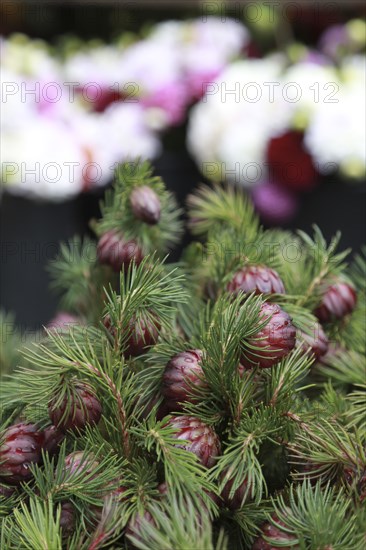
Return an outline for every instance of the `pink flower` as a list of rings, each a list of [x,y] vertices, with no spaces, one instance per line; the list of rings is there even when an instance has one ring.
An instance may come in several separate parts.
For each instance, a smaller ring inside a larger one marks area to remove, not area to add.
[[[185,116],[185,113],[188,102],[188,95],[186,87],[182,82],[176,81],[157,88],[141,99],[142,105],[147,108],[157,108],[163,110],[166,115],[168,124],[176,125],[182,122]]]
[[[269,224],[279,225],[292,219],[296,214],[298,206],[298,200],[295,194],[285,188],[274,182],[265,182],[253,188],[252,193],[253,202],[263,221]]]

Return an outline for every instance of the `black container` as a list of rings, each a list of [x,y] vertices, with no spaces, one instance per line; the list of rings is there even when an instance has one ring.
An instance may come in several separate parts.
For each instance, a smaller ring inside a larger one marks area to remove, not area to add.
[[[85,234],[85,222],[83,216],[83,197],[57,204],[37,202],[20,197],[9,195],[5,193],[2,197],[0,209],[1,247],[1,274],[0,285],[1,306],[7,311],[15,312],[17,325],[26,328],[37,329],[49,321],[56,311],[57,305],[56,296],[49,292],[48,287],[50,281],[46,268],[48,261],[54,258],[59,248],[59,241],[68,239],[77,234]]]
[[[317,188],[310,193],[303,195],[301,199],[299,211],[296,217],[289,225],[292,229],[302,229],[311,234],[313,224],[317,224],[328,241],[338,231],[342,232],[339,249],[352,248],[353,254],[359,252],[362,245],[366,244],[366,188],[363,182],[358,183],[337,179],[328,179],[319,184]]]

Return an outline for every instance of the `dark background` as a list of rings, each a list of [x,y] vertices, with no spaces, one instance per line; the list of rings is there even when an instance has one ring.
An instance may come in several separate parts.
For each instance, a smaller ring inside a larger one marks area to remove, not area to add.
[[[45,266],[55,255],[59,241],[67,239],[78,233],[85,234],[88,230],[88,220],[98,215],[98,205],[102,194],[100,190],[60,204],[39,203],[4,193],[0,207],[1,225],[1,306],[7,311],[14,311],[19,327],[36,329],[50,320],[57,308],[57,299],[47,289],[49,281]],[[107,0],[103,2],[14,2],[5,0],[2,6],[0,31],[2,35],[19,32],[57,44],[63,34],[72,34],[84,39],[98,38],[111,40],[124,31],[138,31],[158,21],[175,18],[200,17],[202,9],[197,1],[173,2],[145,0],[114,2]],[[317,223],[328,239],[340,228],[342,232],[341,247],[351,247],[357,251],[366,240],[366,194],[365,185],[348,182],[334,177],[324,179],[315,190],[302,196],[300,209],[295,220],[285,226],[310,231],[312,223]],[[310,45],[315,44],[323,30],[329,25],[344,22],[354,17],[365,16],[365,2],[320,2],[290,2],[286,11],[295,38]],[[185,127],[178,127],[168,131],[163,138],[164,151],[160,158],[155,161],[156,173],[164,178],[169,188],[175,192],[179,202],[183,203],[186,196],[203,178],[185,149]],[[227,9],[227,16],[245,13],[244,3],[232,2],[232,10]],[[263,53],[277,46],[271,39],[257,46]],[[217,3],[229,8],[230,1]],[[179,249],[171,257],[176,260],[179,256]],[[295,7],[301,4],[301,18]],[[186,234],[183,245],[190,239]]]

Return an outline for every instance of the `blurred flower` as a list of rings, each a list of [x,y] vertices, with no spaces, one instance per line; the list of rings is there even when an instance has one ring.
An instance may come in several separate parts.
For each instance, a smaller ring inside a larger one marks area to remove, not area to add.
[[[279,86],[268,86],[272,83],[280,82],[284,59],[280,56],[272,56],[261,60],[251,59],[236,62],[227,67],[216,82],[212,83],[205,96],[191,111],[187,139],[188,148],[204,172],[204,167],[215,162],[224,165],[224,179],[233,180],[248,187],[259,182],[267,174],[266,159],[266,150],[269,139],[281,133],[288,127],[292,113],[289,103],[284,100]]]
[[[116,75],[120,74],[122,50],[114,45],[109,45],[101,44],[79,51],[77,51],[67,57],[63,65],[63,73],[67,81],[72,82],[78,82],[82,86],[92,83],[96,83],[101,87],[107,89],[116,82]]]
[[[302,61],[293,65],[288,68],[283,77],[283,90],[286,100],[289,104],[293,113],[292,125],[297,129],[304,130],[308,125],[313,113],[320,103],[323,109],[327,108],[327,101],[336,96],[339,89],[339,80],[335,68],[329,64],[325,65],[319,62],[319,58],[314,62],[314,54],[311,61],[309,56]]]
[[[346,50],[350,40],[349,34],[345,25],[340,24],[338,25],[334,25],[325,30],[321,36],[319,42],[319,49],[326,54],[329,58],[334,59],[340,56],[341,52]]]
[[[366,41],[366,22],[360,19],[353,19],[344,24],[333,25],[326,29],[321,36],[319,42],[319,49],[331,59],[338,60],[347,55],[361,50],[365,47]]]
[[[10,192],[40,198],[50,198],[54,200],[62,200],[75,196],[82,188],[82,172],[87,159],[75,135],[62,121],[52,120],[29,113],[23,120],[23,124],[8,130],[2,137],[2,181]]]
[[[303,143],[303,133],[291,130],[285,132],[279,136],[273,138],[268,142],[267,157],[271,176],[273,176],[274,180],[280,183],[284,186],[294,191],[305,191],[314,188],[317,183],[318,178],[318,174],[311,156],[305,149]]]
[[[175,50],[179,52],[179,62],[186,84],[187,91],[191,98],[199,98],[204,94],[205,84],[216,78],[229,62],[239,55],[249,43],[249,33],[243,24],[228,18],[223,22],[220,18],[208,17],[205,21],[201,19],[180,22],[170,21],[158,24],[151,35],[151,40],[159,43],[169,50]]]
[[[182,74],[179,59],[179,53],[177,49],[168,49],[161,43],[147,39],[131,46],[127,49],[121,61],[121,73],[124,83],[130,86],[131,94],[130,101],[139,101],[148,109],[152,108],[161,112],[160,120],[163,127],[178,123],[184,118],[185,110],[188,102],[188,98],[182,83]]]
[[[33,40],[22,34],[14,34],[8,39],[1,39],[1,54],[0,56],[2,68],[7,69],[19,75],[39,80],[43,80],[48,82],[55,81],[60,81],[61,65],[57,58],[51,54],[51,49],[43,40]]]
[[[280,225],[289,221],[295,216],[298,208],[298,200],[295,194],[274,182],[264,182],[253,188],[251,194],[254,205],[260,216],[263,221],[264,222],[271,225]]]
[[[343,76],[344,80],[340,87],[339,93],[336,101],[325,108],[323,104],[318,104],[305,135],[305,144],[313,157],[318,162],[320,171],[326,173],[338,169],[348,177],[363,178],[366,172],[366,152],[365,148],[366,132],[364,123],[366,114],[365,109],[366,100],[365,93],[365,58],[360,56],[346,58],[340,71]]]

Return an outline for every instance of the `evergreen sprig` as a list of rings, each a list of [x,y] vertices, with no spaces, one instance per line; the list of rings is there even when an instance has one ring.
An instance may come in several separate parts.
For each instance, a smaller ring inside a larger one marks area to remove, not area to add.
[[[111,229],[143,246],[144,260],[137,266],[133,261],[118,274],[98,262],[96,243],[79,237],[62,246],[50,268],[54,289],[62,294],[61,306],[79,317],[69,328],[44,330],[37,342],[23,349],[22,337],[9,316],[0,317],[6,347],[0,358],[5,373],[1,386],[0,468],[17,468],[10,460],[16,455],[6,429],[19,422],[34,422],[39,432],[50,428],[51,408],[63,409],[64,418],[72,417],[76,403],[83,407],[77,389],[83,383],[98,401],[103,413],[99,423],[61,433],[62,443],[53,456],[44,449],[38,462],[27,466],[33,475],[13,488],[5,484],[6,474],[0,473],[1,548],[7,549],[94,550],[101,548],[183,549],[248,550],[257,536],[274,547],[292,546],[302,550],[359,549],[364,541],[366,460],[365,373],[365,254],[357,256],[349,268],[346,263],[347,252],[337,252],[339,234],[328,244],[316,226],[312,238],[301,231],[263,230],[248,198],[238,189],[219,185],[203,186],[188,199],[190,226],[201,242],[192,242],[178,264],[169,264],[164,252],[177,240],[181,230],[180,213],[161,179],[154,177],[149,163],[139,161],[124,164],[117,169],[113,190],[107,193],[100,221],[92,223],[98,237]],[[302,348],[302,333],[317,337],[316,309],[326,288],[338,277],[356,285],[358,300],[356,308],[344,318],[324,324],[323,328],[330,342],[328,354],[320,360]],[[276,303],[289,315],[296,330],[296,346],[269,369],[259,363],[268,322],[259,314],[265,302]],[[223,450],[208,470],[177,436],[170,414],[195,416],[215,431]],[[275,269],[284,284],[285,294],[256,294],[258,289],[235,296],[227,291],[227,285],[239,268],[255,266]],[[179,366],[174,384],[184,378],[187,399],[174,411],[165,395],[167,386],[163,374],[169,361],[180,352],[200,349],[203,357],[192,366],[205,383],[198,388],[190,378],[190,361]],[[161,219],[154,227],[134,218],[130,201],[131,193],[142,184],[154,190],[161,203]],[[72,505],[76,524],[69,537],[60,526],[64,503]],[[266,539],[263,523],[270,520],[283,535],[283,541]],[[75,451],[85,467],[67,469],[64,462]],[[143,334],[141,348],[134,357],[129,344],[135,334]],[[152,346],[145,339],[145,328],[156,333]],[[243,368],[255,354],[259,365],[251,369]],[[235,510],[237,494],[244,496]]]
[[[193,234],[198,235],[204,235],[218,226],[234,229],[237,237],[241,237],[250,243],[257,239],[258,235],[261,231],[258,218],[254,211],[254,207],[241,191],[229,186],[214,185],[211,187],[205,185],[201,185],[194,194],[190,195],[187,200],[189,212],[189,226]]]
[[[348,549],[362,550],[364,543],[364,533],[357,530],[357,521],[350,502],[342,491],[337,494],[331,486],[323,487],[318,482],[313,488],[309,482],[305,482],[295,487],[290,488],[288,500],[281,494],[274,500],[275,514],[284,525],[273,519],[270,520],[281,532],[289,534],[294,537],[291,545],[298,545],[301,550],[327,548],[340,549]],[[270,544],[270,538],[264,537]]]
[[[286,288],[288,293],[294,295],[298,295],[297,305],[313,310],[319,305],[322,293],[335,276],[339,275],[346,268],[345,259],[349,253],[349,249],[338,253],[337,250],[340,238],[340,233],[336,234],[328,245],[319,227],[315,226],[313,239],[303,231],[297,231],[301,241],[294,240],[293,245],[295,254],[294,257],[284,262],[280,265],[279,272]]]
[[[209,514],[204,510],[198,515],[196,504],[188,495],[183,496],[168,495],[166,503],[162,506],[153,505],[149,508],[149,512],[154,519],[153,523],[145,517],[141,518],[140,523],[141,527],[138,536],[131,534],[128,535],[128,539],[133,543],[135,547],[144,550],[150,550],[153,548],[164,550],[188,550],[193,548],[203,550],[228,550],[227,537],[222,529],[219,533],[216,541],[214,535],[212,525]]]
[[[276,414],[272,407],[259,406],[261,407],[243,412],[240,423],[233,431],[228,440],[226,448],[211,471],[210,477],[218,481],[220,491],[229,481],[233,481],[229,492],[233,494],[244,483],[246,483],[245,498],[249,498],[258,504],[267,493],[267,486],[259,456],[261,445],[266,441],[270,441],[276,445],[284,430],[287,420]]]
[[[81,238],[77,236],[66,243],[61,243],[58,255],[49,263],[48,270],[51,276],[51,285],[49,287],[61,295],[60,306],[66,310],[71,311],[93,322],[97,319],[105,298],[103,288],[107,285],[109,272],[106,268],[97,263],[96,246],[95,242],[87,237]]]
[[[146,255],[156,251],[160,254],[167,252],[171,247],[179,242],[182,233],[181,210],[177,205],[173,195],[166,188],[161,178],[152,175],[153,169],[148,161],[132,160],[119,165],[116,169],[113,187],[105,193],[105,200],[101,202],[101,209],[102,217],[99,221],[92,224],[95,232],[99,236],[111,230],[123,235],[126,240],[136,239]],[[130,198],[132,191],[141,186],[148,186],[156,193],[161,203],[161,214],[159,222],[153,226],[148,225],[135,217],[130,204]]]
[[[3,524],[5,549],[14,550],[21,548],[25,550],[34,550],[37,548],[44,548],[56,550],[62,550],[62,540],[60,526],[60,508],[55,514],[52,498],[42,502],[33,495],[30,499],[28,506],[24,503],[14,510],[14,522],[4,522]]]
[[[216,511],[216,506],[212,499],[207,496],[207,492],[215,491],[215,487],[207,478],[205,468],[199,463],[195,454],[186,452],[181,446],[188,442],[180,438],[178,446],[175,436],[176,429],[168,423],[169,417],[157,422],[152,415],[146,423],[136,427],[132,431],[138,439],[138,443],[140,447],[145,447],[148,452],[154,452],[158,463],[161,463],[164,469],[164,476],[168,488],[173,487],[179,496],[190,495],[198,506],[200,502],[204,501],[208,511]]]
[[[294,461],[296,465],[302,464],[306,469],[300,471],[300,477],[320,477],[325,481],[338,479],[344,468],[353,468],[357,471],[361,471],[366,468],[366,457],[363,438],[357,429],[353,429],[344,427],[332,419],[323,418],[320,414],[321,422],[316,418],[312,422],[300,424],[301,429],[297,434],[292,449],[294,452]],[[308,465],[316,467],[307,468]]]

